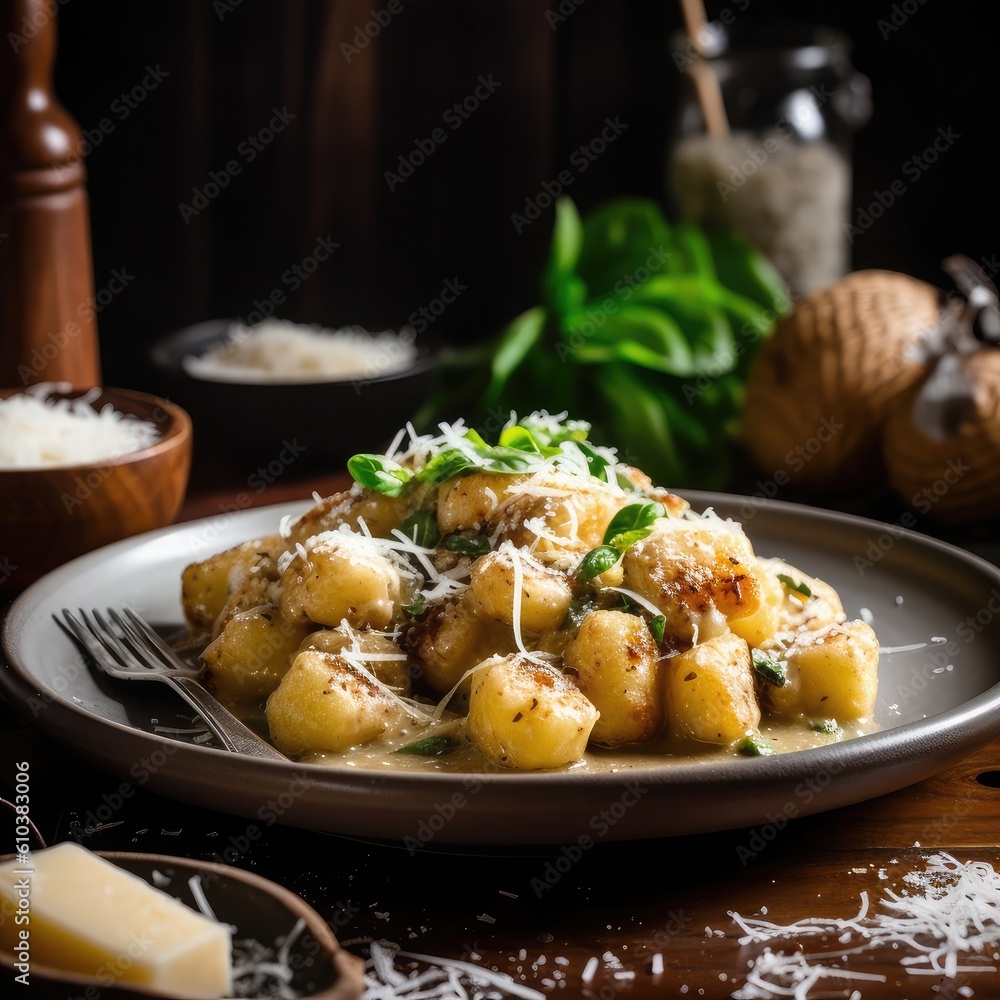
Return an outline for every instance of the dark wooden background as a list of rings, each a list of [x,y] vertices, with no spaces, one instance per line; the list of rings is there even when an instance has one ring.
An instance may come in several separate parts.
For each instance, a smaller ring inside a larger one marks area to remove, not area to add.
[[[291,293],[281,275],[309,255],[318,238],[329,236],[341,246],[277,311],[295,321],[397,327],[455,278],[465,289],[431,329],[454,343],[484,338],[530,301],[549,235],[551,209],[519,235],[509,217],[565,167],[573,150],[599,133],[605,116],[619,116],[629,129],[568,188],[583,210],[612,195],[633,194],[663,198],[664,149],[680,79],[667,53],[667,37],[680,23],[675,3],[585,1],[553,28],[545,12],[559,9],[559,0],[490,2],[395,0],[401,9],[366,47],[353,55],[341,49],[387,0],[146,0],[142,3],[62,1],[56,86],[65,105],[95,141],[88,162],[97,289],[119,268],[132,278],[99,315],[106,383],[146,387],[145,353],[152,341],[183,325],[218,316],[242,316],[275,290]],[[855,203],[862,206],[902,175],[903,164],[933,141],[939,127],[959,133],[955,143],[855,245],[855,267],[892,267],[942,284],[938,261],[956,251],[990,260],[1000,251],[994,153],[997,132],[995,4],[925,1],[803,4],[784,0],[711,0],[710,15],[731,8],[739,21],[765,25],[802,17],[843,28],[854,41],[854,64],[872,79],[876,115],[855,141]],[[502,85],[403,183],[391,191],[382,175],[441,123],[445,112],[490,74]],[[243,168],[205,209],[185,222],[179,208],[235,158]],[[296,116],[250,163],[239,144],[267,125],[276,107]],[[119,95],[142,85],[148,66],[168,74],[131,109]],[[885,32],[895,13],[899,30]]]

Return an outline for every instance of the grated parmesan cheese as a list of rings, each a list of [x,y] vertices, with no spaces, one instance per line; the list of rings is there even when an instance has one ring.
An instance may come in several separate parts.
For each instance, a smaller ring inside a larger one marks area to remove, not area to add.
[[[928,856],[925,871],[908,873],[902,880],[922,893],[884,891],[880,912],[870,917],[867,893],[861,892],[859,912],[852,918],[807,918],[785,926],[731,912],[730,916],[744,933],[739,942],[741,946],[782,940],[798,947],[805,938],[833,939],[839,944],[859,943],[833,952],[814,953],[774,951],[768,946],[751,962],[744,986],[732,995],[737,1000],[768,1000],[781,995],[807,999],[812,988],[821,978],[884,981],[886,977],[848,969],[834,960],[888,946],[900,953],[899,963],[905,973],[949,978],[968,973],[996,973],[997,967],[987,964],[1000,942],[1000,875],[988,862],[961,863],[944,852]]]
[[[366,963],[365,982],[365,1000],[471,1000],[475,997],[487,996],[497,999],[512,997],[521,1000],[545,1000],[545,994],[516,982],[509,976],[466,961],[431,956],[403,951],[395,943],[372,940],[369,946],[370,957]],[[407,960],[412,964],[408,975],[395,968],[397,959]]]
[[[108,403],[97,412],[92,405],[102,391],[98,388],[72,400],[55,398],[58,394],[69,392],[71,388],[67,383],[43,383],[0,401],[0,469],[14,469],[80,465],[111,460],[139,451],[154,444],[160,437],[156,424],[117,411]]]
[[[232,323],[223,343],[198,356],[187,356],[182,361],[183,369],[194,378],[215,381],[238,382],[310,382],[373,378],[402,371],[412,366],[416,360],[415,333],[408,327],[399,332],[387,331],[372,333],[355,326],[333,330],[279,320],[268,320],[251,327]]]

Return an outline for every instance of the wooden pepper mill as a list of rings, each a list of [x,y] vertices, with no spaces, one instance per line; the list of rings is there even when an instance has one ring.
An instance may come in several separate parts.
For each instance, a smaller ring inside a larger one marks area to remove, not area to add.
[[[82,388],[100,384],[100,362],[95,318],[89,219],[80,130],[53,94],[52,73],[56,42],[55,6],[49,0],[0,0],[0,265],[0,387],[21,387],[45,381],[63,381]]]

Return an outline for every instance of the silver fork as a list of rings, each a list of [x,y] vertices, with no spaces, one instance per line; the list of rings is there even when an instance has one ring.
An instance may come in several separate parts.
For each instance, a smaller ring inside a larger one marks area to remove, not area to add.
[[[68,608],[61,611],[67,628],[103,671],[114,678],[126,680],[154,680],[166,683],[190,705],[227,750],[259,758],[287,761],[287,759],[241,722],[196,680],[197,670],[184,663],[139,615],[126,607],[122,614],[111,608],[106,612],[117,628],[113,627],[98,610],[79,610],[79,620]]]

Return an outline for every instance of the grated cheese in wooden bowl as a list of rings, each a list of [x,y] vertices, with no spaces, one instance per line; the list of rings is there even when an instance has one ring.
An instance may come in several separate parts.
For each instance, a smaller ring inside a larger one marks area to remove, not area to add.
[[[268,320],[251,327],[232,323],[223,342],[199,356],[187,356],[182,360],[183,369],[192,377],[206,380],[244,382],[304,382],[349,380],[358,378],[371,379],[409,369],[417,359],[413,329],[372,333],[357,326],[331,330],[279,320]]]
[[[75,399],[57,398],[71,389],[66,383],[42,383],[17,394],[0,400],[0,469],[21,469],[88,464],[113,459],[147,448],[159,439],[159,431],[153,423],[118,411],[108,403],[99,412],[90,404],[101,395],[101,388],[96,388]]]

